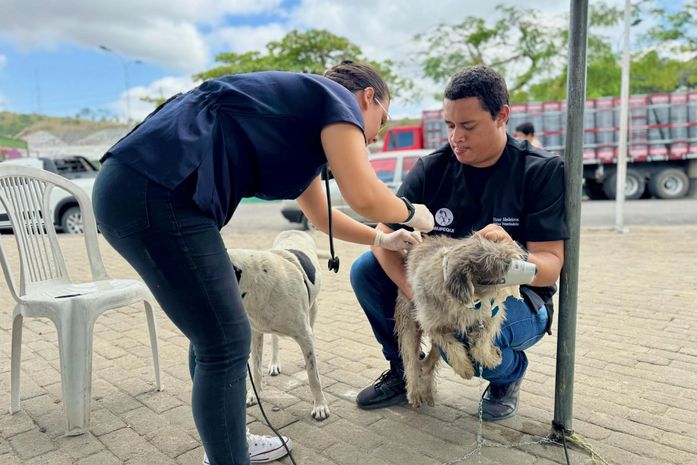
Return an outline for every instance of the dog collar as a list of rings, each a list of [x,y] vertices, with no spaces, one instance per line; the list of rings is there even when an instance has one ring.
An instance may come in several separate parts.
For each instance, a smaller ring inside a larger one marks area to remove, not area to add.
[[[492,318],[497,314],[499,310],[499,306],[497,305],[491,309],[491,316]],[[477,300],[474,305],[474,309],[478,311],[479,310],[481,309],[481,300]],[[493,305],[495,301],[494,299],[490,299],[490,304]]]
[[[443,254],[442,261],[443,274],[444,282],[447,282],[448,278],[448,272],[447,268],[448,264],[448,253],[451,248],[444,247],[441,252]],[[474,301],[474,309],[478,311],[481,309],[481,300]],[[497,314],[499,310],[499,305],[493,307],[491,317],[493,318]],[[492,299],[490,301],[490,305],[493,305],[496,300]]]

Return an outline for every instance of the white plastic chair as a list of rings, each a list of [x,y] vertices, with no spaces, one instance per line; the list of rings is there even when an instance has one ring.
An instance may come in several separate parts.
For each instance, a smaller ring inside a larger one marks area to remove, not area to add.
[[[0,259],[10,291],[16,302],[13,314],[11,362],[11,414],[20,410],[20,374],[22,323],[24,317],[47,317],[56,325],[59,348],[63,401],[66,417],[66,435],[77,435],[88,431],[90,418],[92,350],[93,346],[93,327],[98,316],[105,311],[143,301],[149,329],[157,389],[162,391],[157,341],[157,330],[153,312],[153,299],[145,284],[136,280],[114,280],[109,278],[104,267],[98,245],[96,224],[90,200],[81,188],[61,176],[35,168],[20,166],[4,166],[0,165],[0,203],[9,216],[18,248],[20,267],[20,284],[16,286],[5,251],[0,240]],[[71,193],[78,201],[82,214],[86,247],[93,281],[86,283],[75,283],[70,280],[49,211],[49,198],[55,186]]]

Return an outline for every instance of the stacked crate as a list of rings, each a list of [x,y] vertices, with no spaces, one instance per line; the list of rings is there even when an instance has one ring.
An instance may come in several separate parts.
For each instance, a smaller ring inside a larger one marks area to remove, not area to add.
[[[628,160],[634,162],[654,161],[676,159],[697,158],[697,91],[630,96],[629,101]],[[615,163],[617,159],[620,103],[620,99],[615,96],[586,100],[584,116],[584,158],[585,162]],[[535,135],[548,150],[562,154],[564,147],[566,112],[565,103],[558,101],[512,104],[508,127],[512,134],[515,127],[524,122],[532,122],[535,127]]]

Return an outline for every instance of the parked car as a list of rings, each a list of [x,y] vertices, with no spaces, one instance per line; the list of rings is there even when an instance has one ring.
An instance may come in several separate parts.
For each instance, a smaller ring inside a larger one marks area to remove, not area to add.
[[[396,192],[405,176],[421,156],[431,153],[431,149],[419,149],[394,152],[382,152],[369,155],[369,160],[379,179],[384,182],[391,191]],[[363,217],[351,209],[343,198],[336,182],[332,179],[330,183],[331,202],[333,207],[359,221],[368,224],[375,224],[374,222]],[[300,223],[308,230],[312,227],[295,200],[283,200],[281,207],[281,213],[289,222]]]
[[[6,160],[1,164],[11,164],[34,167],[56,173],[72,181],[84,190],[90,198],[98,169],[92,162],[81,156],[58,156],[50,158],[39,158],[29,157]],[[57,230],[61,230],[66,233],[73,234],[80,234],[84,232],[81,212],[76,199],[67,192],[61,189],[55,188],[51,194],[50,207],[50,215]],[[0,204],[0,229],[10,229],[11,225],[7,214]]]

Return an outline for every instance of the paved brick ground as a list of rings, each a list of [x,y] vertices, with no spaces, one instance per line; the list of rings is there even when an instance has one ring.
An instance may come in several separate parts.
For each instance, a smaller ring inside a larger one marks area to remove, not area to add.
[[[585,437],[612,464],[697,464],[697,226],[636,227],[623,237],[606,230],[583,230],[574,409],[574,430]],[[22,412],[9,416],[10,316],[13,302],[4,284],[0,290],[0,465],[200,464],[202,449],[190,414],[190,385],[186,363],[187,341],[160,311],[158,315],[164,391],[156,393],[144,314],[139,307],[126,308],[104,314],[95,326],[92,420],[90,433],[76,437],[64,437],[56,331],[48,320],[25,320],[22,372]],[[482,382],[460,380],[448,368],[442,368],[437,407],[418,410],[402,407],[364,413],[354,406],[354,395],[387,367],[347,281],[349,265],[365,248],[338,242],[343,267],[338,275],[325,274],[316,331],[320,371],[333,414],[321,424],[310,419],[311,400],[299,348],[290,341],[282,341],[282,375],[265,378],[264,402],[272,422],[294,440],[296,463],[310,465],[440,465],[471,450],[479,427],[476,415]],[[501,447],[489,447],[462,463],[543,465],[565,462],[562,448],[554,445],[509,445],[537,440],[549,432],[554,408],[556,335],[545,339],[529,351],[530,367],[523,389],[519,416],[499,424],[482,426],[485,439]],[[275,231],[226,228],[224,236],[229,246],[259,248],[270,247]],[[75,279],[85,280],[89,277],[79,237],[60,237]],[[103,242],[105,264],[113,277],[135,277],[134,272]],[[267,433],[256,407],[247,409],[250,430]],[[587,454],[572,449],[571,464],[590,463]],[[326,237],[319,233],[313,233],[321,248],[327,248]]]

